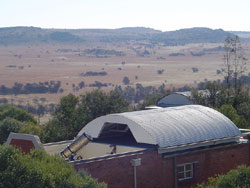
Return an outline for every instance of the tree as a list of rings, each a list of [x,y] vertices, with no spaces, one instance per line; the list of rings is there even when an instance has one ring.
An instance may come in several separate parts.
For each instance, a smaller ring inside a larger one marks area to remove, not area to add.
[[[250,182],[250,167],[244,166],[239,166],[238,168],[230,171],[226,174],[218,175],[218,176],[213,178],[209,178],[207,183],[204,183],[200,185],[197,186],[200,188],[249,188]]]
[[[0,106],[0,144],[5,142],[11,132],[13,132],[18,133],[23,127],[27,125],[31,125],[31,124],[35,126],[37,123],[33,115],[29,114],[27,111],[6,105],[4,106]],[[28,129],[23,129],[22,132],[25,133],[35,133],[33,129],[33,131],[31,131],[31,127],[28,132]],[[37,127],[37,130],[41,128],[39,127]]]
[[[124,86],[125,85],[129,85],[130,83],[130,81],[128,77],[126,75],[123,79]]]
[[[107,94],[105,92],[98,90],[93,91],[77,97],[72,94],[61,98],[60,102],[57,107],[52,120],[43,126],[41,133],[41,141],[46,142],[59,141],[67,139],[73,139],[78,133],[87,123],[100,116],[112,113],[117,113],[127,111],[129,110],[129,103],[121,97],[118,92],[112,91]]]
[[[66,131],[67,125],[61,124],[61,122],[57,119],[54,117],[53,119],[48,121],[47,123],[43,125],[39,136],[42,142],[45,143],[61,141],[69,139],[72,139],[75,135],[71,135],[72,133]],[[68,133],[71,137],[69,138]],[[69,127],[71,126],[69,125],[68,125]]]
[[[221,106],[218,110],[219,111],[226,116],[234,123],[240,128],[248,128],[248,124],[244,117],[238,115],[236,110],[233,106],[228,104],[225,104]]]
[[[149,96],[144,99],[143,102],[139,107],[140,110],[144,110],[146,106],[147,107],[152,105],[156,105],[157,101],[159,100],[168,94],[168,92],[163,92],[165,93],[158,93],[152,96]]]
[[[19,121],[9,117],[7,118],[6,118],[2,121],[0,121],[0,144],[4,143],[7,139],[10,133],[11,132],[15,132],[15,133],[19,132],[20,128],[24,125]]]
[[[244,118],[248,121],[248,125],[250,128],[250,102],[244,102],[239,105],[237,107],[238,114],[244,116]]]
[[[77,173],[70,164],[63,160],[58,156],[50,156],[41,150],[33,150],[30,155],[24,155],[17,149],[11,146],[4,145],[0,145],[0,187],[16,188],[17,187],[30,187],[43,188],[45,187],[52,188],[104,188],[107,186],[103,183],[99,183],[94,179],[84,173]]]
[[[37,123],[37,122],[34,117],[34,116],[30,114],[26,111],[18,108],[6,105],[7,106],[2,106],[0,109],[0,121],[3,120],[8,117],[11,118],[15,119],[21,122],[31,122],[35,124]]]
[[[72,133],[75,133],[76,120],[82,117],[78,116],[77,115],[77,111],[79,100],[79,98],[72,94],[70,94],[61,98],[60,102],[56,108],[54,115],[54,116],[57,120],[61,130],[58,132],[64,132],[63,137],[64,135],[64,139],[72,139],[73,137]],[[48,126],[50,125],[49,123]]]
[[[31,123],[29,123],[25,125],[20,127],[19,131],[17,132],[22,133],[23,133],[35,135],[40,135],[41,129],[41,127],[39,125]]]
[[[228,89],[233,88],[236,96],[241,89],[241,85],[239,77],[246,71],[246,66],[247,60],[244,56],[239,37],[237,36],[229,36],[225,39],[224,46],[225,53],[224,56],[224,62],[222,70],[225,76],[225,80],[227,88]]]
[[[68,94],[70,95],[65,96],[60,99],[60,102],[58,106],[57,106],[54,114],[57,119],[61,122],[64,122],[66,124],[72,124],[72,120],[77,107],[77,105],[79,101],[78,97],[72,94]]]
[[[106,114],[123,112],[129,110],[128,105],[129,107],[129,103],[121,97],[121,96],[118,92],[114,91],[112,91],[108,94],[107,94],[100,90],[95,90],[91,92],[84,95],[81,95],[80,98],[79,110],[78,114],[81,114],[85,116],[85,123],[87,123],[96,118]]]

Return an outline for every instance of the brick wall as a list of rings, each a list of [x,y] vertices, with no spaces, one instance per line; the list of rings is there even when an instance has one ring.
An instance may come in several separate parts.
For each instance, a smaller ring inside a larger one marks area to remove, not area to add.
[[[232,169],[233,169],[242,164],[250,165],[250,144],[239,144],[237,145],[223,146],[215,148],[198,151],[194,151],[183,154],[179,154],[174,156],[161,156],[156,150],[152,151],[145,151],[145,152],[133,155],[128,155],[99,160],[97,161],[81,162],[75,163],[75,169],[78,170],[84,169],[94,177],[108,184],[108,188],[134,188],[134,167],[131,166],[130,160],[136,158],[141,158],[141,166],[136,167],[137,169],[137,188],[173,188],[175,183],[174,166],[174,157],[176,160],[176,164],[194,162],[194,178],[188,180],[180,181],[177,180],[177,187],[180,188],[190,187],[199,183],[216,174],[225,173]]]
[[[16,139],[12,139],[10,143],[10,145],[12,145],[18,148],[25,154],[31,153],[30,152],[30,150],[35,148],[35,147],[32,141],[30,140]]]
[[[194,162],[194,178],[189,180],[182,181],[178,181],[178,187],[185,188],[207,180],[207,178],[213,176],[217,174],[225,173],[232,169],[234,169],[238,166],[243,164],[250,165],[250,144],[239,144],[237,145],[220,147],[199,152],[195,152],[176,157],[177,163],[181,164],[182,163]]]
[[[134,167],[130,164],[131,159],[141,158],[141,166],[136,167],[137,179],[137,183],[138,187],[151,187],[160,188],[164,183],[164,179],[162,175],[164,174],[162,166],[162,160],[160,155],[158,155],[156,151],[149,151],[133,155],[130,155],[102,160],[76,164],[75,165],[76,170],[79,170],[83,168],[94,177],[98,178],[100,182],[101,181],[108,183],[108,188],[128,188],[134,186]]]

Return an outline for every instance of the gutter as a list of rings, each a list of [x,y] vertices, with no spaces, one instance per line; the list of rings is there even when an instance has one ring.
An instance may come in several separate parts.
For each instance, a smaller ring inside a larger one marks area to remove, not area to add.
[[[240,136],[236,136],[232,137],[229,137],[225,138],[217,139],[206,141],[194,143],[180,145],[176,146],[164,147],[159,147],[158,149],[158,153],[161,154],[168,152],[174,152],[184,150],[200,147],[215,145],[220,144],[234,142],[239,142]]]

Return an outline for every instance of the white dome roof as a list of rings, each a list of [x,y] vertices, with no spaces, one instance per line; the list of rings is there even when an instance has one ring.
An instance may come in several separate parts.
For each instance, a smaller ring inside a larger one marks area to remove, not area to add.
[[[103,128],[105,123],[113,123],[126,124],[132,133],[137,143],[141,143],[157,145],[160,147],[169,147],[195,143],[233,137],[241,136],[241,133],[234,123],[222,114],[217,111],[210,108],[198,105],[188,105],[186,106],[173,107],[149,110],[129,112],[109,115],[99,117],[89,123],[79,132],[78,136],[85,132],[94,138],[98,138]]]

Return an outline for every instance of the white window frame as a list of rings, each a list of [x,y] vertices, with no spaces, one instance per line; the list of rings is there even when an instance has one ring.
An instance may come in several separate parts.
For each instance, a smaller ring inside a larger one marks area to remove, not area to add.
[[[192,179],[194,176],[194,166],[193,168],[194,163],[185,163],[181,164],[178,164],[176,169],[177,175],[178,180],[181,181],[189,179]],[[178,178],[179,173],[180,174],[184,174],[184,178]],[[178,171],[178,167],[183,167],[184,170],[182,171]],[[188,173],[191,172],[191,176],[187,176],[187,172]],[[190,164],[190,168],[191,169],[187,170],[187,166],[189,166]]]

